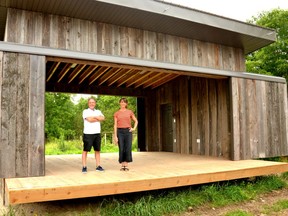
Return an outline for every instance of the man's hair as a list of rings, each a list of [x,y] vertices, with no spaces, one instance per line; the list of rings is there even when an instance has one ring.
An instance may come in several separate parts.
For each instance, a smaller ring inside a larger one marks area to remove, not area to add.
[[[89,99],[88,97],[88,103],[90,100],[94,100],[96,103],[96,99],[94,97],[90,97]]]

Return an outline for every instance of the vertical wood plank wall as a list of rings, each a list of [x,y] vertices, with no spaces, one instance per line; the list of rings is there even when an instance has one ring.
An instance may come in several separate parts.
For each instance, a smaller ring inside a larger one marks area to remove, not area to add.
[[[162,151],[160,116],[161,116],[160,109],[161,104],[172,104],[173,110],[173,116],[176,122],[176,152],[187,154],[203,155],[230,158],[231,142],[230,108],[229,83],[229,79],[218,79],[220,80],[192,77],[180,77],[170,83],[163,86],[156,90],[156,94],[147,98],[147,104],[154,104],[148,108],[147,112],[147,134],[146,138],[147,142],[147,147],[149,151]]]
[[[245,71],[245,61],[242,49],[235,48],[204,42],[159,33],[108,24],[59,16],[19,10],[15,9],[8,9],[7,20],[7,33],[6,31],[4,41],[26,44],[71,50],[76,51],[97,53],[125,57],[133,57],[141,59],[183,64],[199,66],[236,71]]]
[[[231,85],[231,104],[233,116],[232,124],[232,145],[233,147],[231,156],[235,160],[255,158],[263,158],[279,156],[284,156],[288,154],[287,121],[287,84],[236,78],[231,78],[230,87]]]
[[[0,177],[10,177],[35,176],[44,175],[44,113],[45,73],[45,57],[41,56],[37,56],[15,53],[4,53],[0,53],[2,63],[0,68],[1,76],[1,83],[0,87],[1,97],[0,101],[1,113],[0,120],[1,124],[0,161]]]
[[[287,128],[288,124],[287,111],[287,84],[254,80],[234,78],[221,80],[191,77],[181,77],[174,81],[159,88],[156,92],[156,97],[153,95],[147,98],[147,104],[154,104],[148,108],[146,112],[148,116],[146,124],[148,125],[146,138],[148,150],[155,151],[162,151],[160,116],[161,116],[160,109],[161,104],[172,104],[173,108],[173,115],[176,120],[176,152],[199,155],[205,155],[228,158],[234,160],[239,160],[255,158],[262,158],[284,156],[288,154],[288,141]],[[229,96],[229,87],[232,93]]]

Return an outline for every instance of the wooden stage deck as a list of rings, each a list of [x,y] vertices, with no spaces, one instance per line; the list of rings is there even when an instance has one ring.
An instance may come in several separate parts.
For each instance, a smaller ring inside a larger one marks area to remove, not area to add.
[[[101,158],[102,166],[106,169],[105,172],[95,172],[95,161],[91,153],[88,157],[88,174],[81,174],[81,155],[72,155],[46,156],[46,176],[41,177],[17,178],[5,179],[5,189],[6,201],[5,205],[66,199],[100,196],[125,193],[167,188],[229,180],[284,172],[288,171],[288,163],[262,161],[260,160],[250,160],[232,161],[219,158],[171,153],[161,152],[137,152],[133,153],[133,163],[130,164],[130,171],[124,172],[119,170],[120,166],[117,161],[118,159],[118,153],[102,153]]]

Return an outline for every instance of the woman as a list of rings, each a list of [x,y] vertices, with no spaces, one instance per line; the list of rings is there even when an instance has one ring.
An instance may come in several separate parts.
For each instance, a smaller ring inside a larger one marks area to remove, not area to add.
[[[133,161],[132,160],[132,131],[135,131],[137,127],[138,123],[138,121],[134,114],[131,110],[127,109],[128,102],[126,98],[122,98],[119,100],[120,108],[118,111],[114,113],[114,125],[115,143],[118,143],[119,151],[119,163],[122,165],[120,170],[123,171],[129,171],[128,167],[128,163]],[[131,118],[134,122],[134,124],[132,128],[131,122]]]

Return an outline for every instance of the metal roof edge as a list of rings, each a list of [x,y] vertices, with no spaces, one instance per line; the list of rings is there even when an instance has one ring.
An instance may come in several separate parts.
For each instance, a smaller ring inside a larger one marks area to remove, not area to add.
[[[269,40],[273,42],[276,41],[276,34],[275,30],[243,22],[225,17],[203,11],[198,10],[193,8],[185,7],[171,3],[158,0],[147,0],[143,1],[135,0],[96,0],[104,3],[111,4],[143,11],[177,19],[196,23],[200,24],[233,32],[240,33],[247,35],[264,39]]]
[[[62,16],[66,16],[78,19],[100,22],[121,26],[139,29],[181,37],[243,49],[244,54],[248,54],[266,46],[276,41],[276,33],[274,30],[243,22],[191,8],[157,0],[81,0],[52,0],[48,1],[44,0],[0,0],[0,7],[5,10],[10,7],[16,9],[50,14]],[[0,40],[3,40],[6,22],[6,16],[4,12],[0,14]]]
[[[120,65],[131,65],[165,69],[177,71],[182,71],[194,73],[214,75],[226,77],[233,77],[249,79],[268,81],[273,82],[286,83],[286,79],[281,77],[271,76],[259,74],[255,74],[246,72],[241,72],[215,69],[211,68],[194,66],[161,62],[146,60],[139,59],[128,57],[124,57],[107,55],[74,51],[37,46],[33,46],[24,44],[20,44],[0,41],[0,51],[8,52],[23,53],[35,55],[39,55],[56,57],[77,59],[81,60],[85,60],[98,61],[110,63],[116,63]]]

